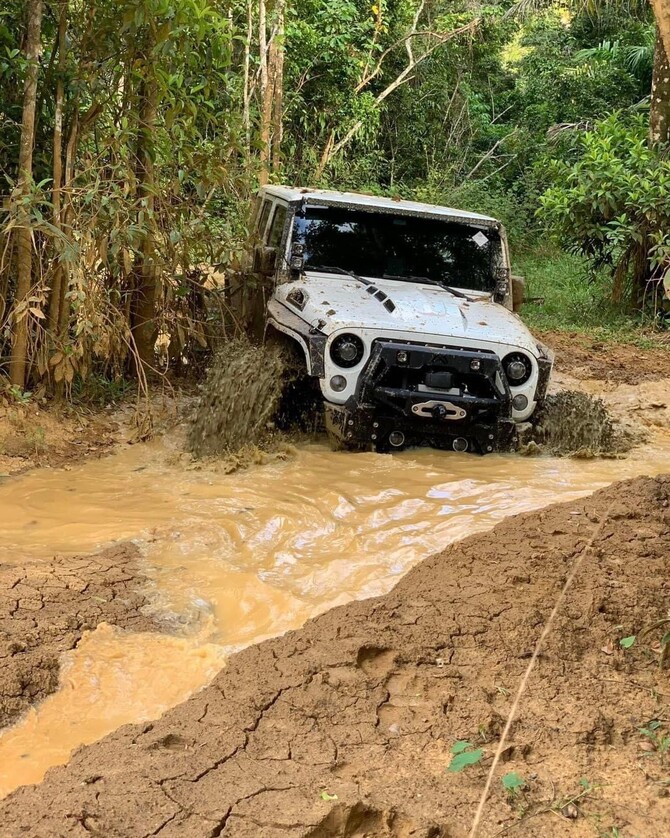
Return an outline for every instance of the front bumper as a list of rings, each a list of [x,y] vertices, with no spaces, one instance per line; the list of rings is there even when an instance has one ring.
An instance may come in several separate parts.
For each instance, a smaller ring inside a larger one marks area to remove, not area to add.
[[[483,454],[508,447],[514,433],[515,424],[512,418],[512,396],[497,355],[491,352],[427,346],[396,341],[377,340],[373,346],[370,357],[359,378],[356,392],[344,405],[326,404],[326,425],[329,432],[347,446],[372,447],[382,450],[412,444],[427,443],[435,447],[463,449],[463,441],[467,441],[467,449]],[[404,439],[395,447],[389,439],[399,440],[399,433]]]

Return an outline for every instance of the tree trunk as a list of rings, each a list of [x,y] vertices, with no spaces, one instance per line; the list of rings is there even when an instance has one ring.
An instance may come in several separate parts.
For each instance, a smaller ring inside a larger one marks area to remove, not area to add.
[[[23,389],[25,385],[28,341],[28,299],[32,282],[32,237],[30,225],[30,213],[22,199],[26,199],[31,189],[37,91],[43,5],[42,0],[29,0],[27,8],[26,58],[27,64],[24,92],[22,124],[19,157],[19,174],[15,195],[19,202],[19,209],[17,214],[18,228],[16,238],[17,262],[17,279],[15,299],[15,313],[12,350],[10,362],[10,380],[12,384]]]
[[[670,64],[669,55],[666,51],[659,28],[657,35],[655,48],[650,111],[650,140],[653,144],[670,142]]]
[[[251,128],[250,111],[251,89],[250,64],[251,54],[251,47],[253,35],[253,11],[252,0],[247,0],[247,28],[244,51],[243,70],[244,87],[243,92],[243,123],[245,131],[247,163],[251,153]]]
[[[62,164],[63,150],[63,113],[65,94],[65,83],[64,76],[66,64],[66,36],[68,12],[68,0],[61,3],[57,38],[58,60],[54,120],[53,143],[53,178],[52,201],[53,209],[52,222],[55,228],[62,232],[62,205],[61,196],[63,168]],[[63,267],[60,259],[61,248],[57,242],[56,259],[49,302],[48,327],[52,335],[56,335],[58,331],[61,290],[63,279]]]
[[[12,272],[13,260],[13,249],[14,241],[11,234],[3,233],[0,237],[0,329],[4,326],[5,320],[5,316],[9,309],[9,299],[10,277]]]
[[[651,0],[651,4],[653,9],[660,39],[664,46],[666,56],[670,57],[670,0]]]
[[[277,27],[271,54],[273,98],[272,134],[271,149],[271,167],[273,172],[279,172],[281,164],[281,148],[283,137],[283,91],[285,44],[285,0],[277,0]]]
[[[272,111],[272,91],[269,81],[266,0],[259,0],[259,48],[260,70],[260,95],[261,99],[260,130],[259,181],[261,185],[265,185],[269,178],[270,144],[270,135]]]
[[[151,61],[151,51],[147,50],[143,79],[140,84],[138,141],[137,146],[137,171],[139,210],[145,217],[145,230],[140,250],[136,257],[134,274],[135,278],[135,294],[132,329],[138,364],[146,372],[155,366],[154,350],[157,334],[155,318],[159,286],[155,258],[155,203],[154,134],[156,126],[158,107],[158,87]]]

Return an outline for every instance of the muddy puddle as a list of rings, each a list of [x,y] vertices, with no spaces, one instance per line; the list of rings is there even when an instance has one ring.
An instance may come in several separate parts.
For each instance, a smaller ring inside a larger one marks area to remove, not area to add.
[[[175,436],[131,447],[105,459],[64,470],[41,470],[0,483],[0,562],[9,563],[30,558],[49,560],[55,553],[85,553],[130,538],[142,549],[150,586],[151,609],[165,625],[167,634],[126,634],[103,625],[89,634],[67,658],[61,677],[61,689],[0,736],[0,794],[25,783],[38,781],[49,766],[65,762],[72,747],[97,739],[124,723],[154,718],[208,682],[232,650],[302,625],[308,618],[344,601],[385,593],[415,563],[459,538],[491,527],[508,515],[583,496],[618,479],[670,471],[670,434],[657,429],[652,441],[622,460],[587,460],[493,455],[482,458],[427,450],[408,451],[393,455],[335,453],[322,444],[300,444],[292,458],[229,476],[212,468],[192,468],[182,454],[182,439]]]

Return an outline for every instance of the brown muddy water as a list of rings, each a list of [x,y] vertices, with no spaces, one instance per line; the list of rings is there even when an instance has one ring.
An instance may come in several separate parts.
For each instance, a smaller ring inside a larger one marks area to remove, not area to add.
[[[181,438],[171,437],[127,448],[110,457],[64,470],[39,470],[0,484],[0,562],[11,562],[31,557],[48,559],[55,553],[84,553],[129,538],[141,547],[151,588],[152,609],[165,623],[170,634],[127,634],[103,625],[85,637],[63,666],[60,690],[0,735],[0,795],[24,783],[38,782],[49,766],[65,762],[72,748],[99,738],[122,724],[155,718],[209,681],[233,650],[299,626],[322,611],[349,600],[385,593],[416,562],[469,534],[489,528],[508,515],[579,497],[622,478],[670,471],[670,433],[658,429],[652,440],[621,460],[581,460],[547,457],[525,458],[510,454],[479,457],[427,450],[408,451],[393,455],[335,453],[319,443],[299,445],[293,458],[229,476],[214,467],[193,468],[183,451]]]

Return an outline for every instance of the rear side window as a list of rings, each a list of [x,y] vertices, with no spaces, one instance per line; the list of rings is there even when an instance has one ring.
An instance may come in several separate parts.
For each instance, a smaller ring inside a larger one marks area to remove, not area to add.
[[[272,202],[266,199],[263,203],[257,225],[257,231],[260,238],[264,240],[268,220],[272,206]]]
[[[280,246],[286,219],[287,211],[287,207],[277,203],[269,235],[268,246],[273,248],[277,248]]]

